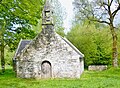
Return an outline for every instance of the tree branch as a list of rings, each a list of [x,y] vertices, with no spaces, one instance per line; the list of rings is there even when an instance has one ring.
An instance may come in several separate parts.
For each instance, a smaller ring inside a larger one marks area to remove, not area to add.
[[[95,21],[101,23],[105,23],[109,25],[110,25],[110,23],[106,21],[103,21],[91,19],[91,21]]]
[[[111,0],[110,5],[111,6],[113,1],[114,0]]]
[[[118,1],[118,4],[120,4],[120,0],[116,0]]]
[[[120,9],[120,3],[117,8],[112,14],[113,18],[114,18],[117,13]]]
[[[104,2],[103,1],[103,5],[109,6],[109,4],[108,4]]]
[[[105,6],[104,4],[103,7],[107,12],[108,10]]]

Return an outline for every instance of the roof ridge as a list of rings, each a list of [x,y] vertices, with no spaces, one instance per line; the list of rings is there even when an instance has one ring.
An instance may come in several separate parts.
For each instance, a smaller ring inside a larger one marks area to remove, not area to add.
[[[70,41],[65,37],[63,39],[62,35],[61,38],[68,44],[69,44],[70,47],[74,49],[77,53],[83,57],[84,57],[84,54],[81,53]]]

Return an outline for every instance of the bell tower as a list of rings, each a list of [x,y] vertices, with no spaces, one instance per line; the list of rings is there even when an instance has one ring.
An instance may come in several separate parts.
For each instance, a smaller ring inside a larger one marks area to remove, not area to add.
[[[49,37],[54,33],[54,29],[53,16],[53,9],[51,3],[52,5],[52,0],[46,0],[46,1],[42,14],[42,33],[49,36]]]
[[[43,11],[42,16],[43,14],[42,20],[42,24],[45,25],[53,25],[53,9],[51,3],[52,5],[52,1],[50,0],[46,0],[46,1]]]

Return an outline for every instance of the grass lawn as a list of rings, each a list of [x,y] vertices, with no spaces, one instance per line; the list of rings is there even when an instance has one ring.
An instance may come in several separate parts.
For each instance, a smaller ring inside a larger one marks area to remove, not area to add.
[[[13,71],[12,73],[12,69],[7,69],[4,75],[0,74],[0,88],[120,88],[120,68],[114,69],[116,68],[112,68],[110,69],[109,69],[105,71],[100,72],[90,71],[85,71],[82,75],[80,79],[55,79],[43,80],[27,79],[23,79],[17,78],[15,77]]]

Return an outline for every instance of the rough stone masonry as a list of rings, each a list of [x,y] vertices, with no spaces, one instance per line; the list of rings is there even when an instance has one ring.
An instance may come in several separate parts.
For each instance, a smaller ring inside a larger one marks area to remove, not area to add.
[[[53,12],[51,4],[51,0],[46,0],[46,3],[43,10],[42,26],[42,32],[37,35],[32,41],[28,41],[28,39],[26,42],[22,40],[21,41],[19,44],[17,51],[16,49],[15,57],[14,57],[16,69],[15,69],[17,76],[17,77],[26,78],[39,78],[37,79],[46,78],[79,78],[82,73],[83,73],[84,69],[84,61],[83,59],[84,55],[72,44],[65,38],[64,38],[59,35],[54,31],[53,17]],[[21,47],[22,45],[22,49]]]

